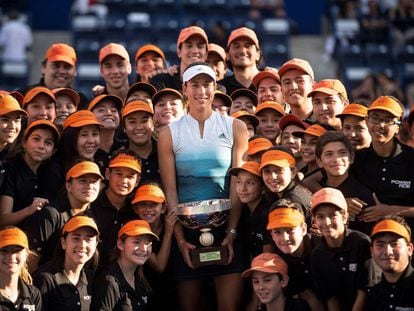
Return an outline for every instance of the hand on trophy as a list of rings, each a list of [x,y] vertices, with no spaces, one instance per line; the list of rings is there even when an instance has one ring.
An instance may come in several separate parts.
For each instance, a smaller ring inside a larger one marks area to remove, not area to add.
[[[178,242],[178,244],[179,248],[182,255],[185,263],[191,268],[194,269],[194,266],[191,259],[190,252],[192,250],[196,249],[196,246],[192,244],[187,242],[187,241],[183,239]]]
[[[233,234],[230,233],[229,232],[223,240],[221,244],[221,246],[227,247],[228,251],[228,259],[226,264],[229,264],[233,259],[234,255],[233,246],[233,242],[234,238]]]

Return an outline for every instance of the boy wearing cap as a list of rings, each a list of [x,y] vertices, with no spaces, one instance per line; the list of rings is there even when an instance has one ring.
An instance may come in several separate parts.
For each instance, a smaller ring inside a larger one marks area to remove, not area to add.
[[[107,187],[101,192],[96,200],[91,203],[90,214],[95,220],[101,234],[100,238],[99,251],[101,255],[101,263],[108,263],[111,250],[116,246],[116,234],[123,224],[134,218],[134,214],[129,203],[128,199],[130,195],[134,190],[138,184],[140,179],[141,167],[135,153],[129,150],[122,150],[112,155],[112,158],[105,172]]]
[[[242,110],[252,114],[255,114],[257,103],[257,95],[252,91],[248,89],[244,88],[240,88],[236,90],[230,95],[230,96],[233,101],[229,111],[230,115],[238,111]],[[228,91],[227,94],[229,94]]]
[[[20,89],[19,92],[24,95],[32,88],[40,86],[45,87],[51,90],[58,88],[70,88],[77,74],[76,65],[77,58],[76,53],[72,46],[62,43],[54,43],[47,49],[44,60],[43,59],[41,70],[42,77],[39,83]],[[80,107],[83,109],[87,107],[88,101],[87,97],[83,93],[79,92],[80,100]]]
[[[308,304],[301,299],[296,298],[286,297],[284,291],[289,282],[288,269],[287,265],[282,258],[275,254],[269,253],[262,253],[253,259],[250,269],[247,270],[241,275],[245,278],[251,277],[253,288],[261,304],[257,310],[296,310],[300,311],[311,310]]]
[[[283,95],[281,89],[281,85],[280,78],[278,72],[275,68],[270,67],[266,67],[263,71],[261,71],[254,76],[253,81],[253,85],[257,88],[258,104],[259,104],[265,101],[273,101],[282,104],[284,109],[285,113],[289,113],[290,109],[288,104],[284,103],[283,99]]]
[[[223,79],[225,76],[227,72],[226,53],[224,49],[220,46],[214,43],[209,43],[208,46],[208,53],[206,62],[212,67],[216,74],[216,78],[218,81]]]
[[[279,122],[282,117],[286,115],[282,107],[279,103],[271,101],[266,101],[261,103],[257,106],[255,114],[259,120],[259,124],[257,128],[257,132],[262,135],[269,139],[273,144],[277,143],[280,133]]]
[[[363,208],[375,205],[372,193],[365,185],[356,180],[354,176],[349,174],[349,169],[354,157],[352,146],[349,140],[345,137],[343,133],[335,131],[328,131],[318,138],[315,149],[316,159],[317,164],[325,172],[325,177],[321,184],[322,187],[330,187],[335,188],[341,191],[347,200],[349,217],[349,228],[358,230],[368,235],[371,231],[373,223],[362,222],[357,218]]]
[[[203,62],[207,59],[208,47],[208,39],[207,35],[203,29],[197,26],[189,26],[181,30],[177,40],[177,55],[180,60],[179,71],[172,75],[168,73],[161,73],[151,78],[150,83],[158,90],[166,88],[171,88],[181,92],[183,83],[182,76],[188,66],[195,62]]]
[[[129,89],[125,100],[125,104],[126,104],[133,101],[142,101],[146,102],[151,105],[152,105],[152,97],[155,95],[156,91],[155,87],[148,83],[140,82],[138,82],[132,85],[131,85]]]
[[[100,73],[106,84],[103,93],[106,94],[116,95],[122,99],[125,99],[129,89],[129,84],[128,77],[131,72],[131,67],[129,55],[124,46],[116,43],[110,43],[101,48],[99,53]]]
[[[246,125],[248,132],[248,138],[250,138],[254,136],[256,132],[256,129],[259,123],[259,122],[258,118],[254,115],[247,112],[243,110],[240,110],[230,115],[232,116],[231,117],[238,119],[244,122]]]
[[[264,235],[266,231],[266,218],[268,211],[268,203],[263,194],[264,187],[259,168],[260,164],[254,161],[248,161],[238,168],[234,168],[229,171],[230,175],[236,176],[236,192],[242,205],[242,213],[240,227],[242,238],[247,247],[249,258],[252,258],[263,252],[263,247]]]
[[[301,120],[310,119],[315,122],[315,118],[312,114],[312,103],[311,99],[307,97],[309,92],[311,92],[314,84],[314,73],[312,67],[306,60],[294,58],[285,63],[280,67],[278,72],[280,77],[282,87],[281,87],[284,100],[286,102],[290,105],[291,113],[297,116]]]
[[[374,101],[368,109],[367,124],[372,140],[371,147],[356,151],[355,161],[351,168],[351,173],[374,193],[375,205],[364,209],[360,216],[360,220],[368,222],[375,221],[386,215],[396,214],[407,218],[410,228],[414,228],[414,208],[412,199],[414,194],[414,149],[399,142],[395,137],[398,133],[403,113],[403,108],[400,102],[392,96],[381,96]]]
[[[101,181],[104,179],[100,172],[99,167],[94,162],[88,161],[84,161],[75,163],[67,172],[65,178],[66,195],[60,196],[54,201],[44,207],[23,224],[23,230],[28,233],[30,249],[34,252],[40,255],[40,263],[43,263],[50,259],[53,254],[55,247],[60,235],[60,231],[63,226],[71,216],[79,214],[87,213],[91,203],[98,197]]]
[[[78,106],[80,102],[80,98],[78,93],[72,89],[68,88],[57,88],[52,91],[55,96],[56,100],[56,117],[54,121],[55,125],[62,129],[64,121],[66,120],[68,116],[76,111]]]
[[[327,306],[328,311],[347,310],[362,310],[364,303],[365,293],[365,289],[368,283],[368,273],[365,266],[370,257],[369,249],[370,245],[369,237],[359,231],[355,231],[347,228],[346,224],[348,220],[347,203],[341,191],[333,188],[323,188],[313,194],[311,202],[312,212],[314,222],[321,233],[323,238],[320,245],[314,249],[311,259],[312,276],[315,288],[315,292],[321,300]]]
[[[134,101],[127,104],[122,111],[122,120],[125,133],[128,138],[128,143],[127,148],[135,152],[139,157],[141,161],[141,183],[148,181],[160,181],[158,161],[157,143],[153,136],[154,130],[153,111],[151,107],[148,103],[140,101]]]
[[[212,101],[212,106],[213,110],[218,112],[224,115],[228,115],[230,107],[232,106],[232,100],[230,96],[229,96],[225,93],[219,90],[216,90],[214,96],[213,103]]]
[[[252,82],[254,77],[259,71],[257,67],[261,57],[261,52],[258,39],[256,34],[253,30],[246,27],[242,27],[232,31],[228,39],[226,51],[227,53],[227,58],[231,66],[232,74],[226,77],[218,83],[224,86],[226,89],[227,94],[231,94],[236,90],[242,88],[247,88],[255,92],[256,89]]]
[[[371,235],[371,254],[375,262],[382,269],[382,280],[373,287],[368,289],[365,306],[365,310],[414,310],[414,298],[413,294],[414,282],[414,271],[411,262],[413,251],[413,245],[411,241],[411,232],[409,227],[401,217],[393,217],[384,218],[376,224]]]
[[[286,296],[293,296],[297,295],[308,302],[312,310],[323,310],[323,306],[314,293],[314,288],[311,273],[311,255],[314,248],[320,244],[320,237],[307,233],[307,227],[303,213],[300,204],[287,199],[280,199],[271,206],[268,217],[267,230],[269,230],[273,242],[273,246],[268,244],[265,249],[273,250],[277,254],[288,264],[290,281],[285,290]]]
[[[27,112],[28,116],[27,121],[28,124],[35,120],[48,120],[53,122],[56,116],[56,99],[52,91],[45,87],[38,86],[33,88],[28,91],[24,97],[23,102],[23,107]]]
[[[306,96],[312,98],[313,114],[316,120],[321,124],[326,124],[338,130],[341,130],[341,122],[337,115],[340,114],[349,103],[346,90],[344,86],[340,80],[332,79],[325,79],[315,84],[311,92]]]
[[[366,119],[368,112],[367,107],[361,104],[356,103],[352,103],[345,107],[341,114],[336,116],[341,120],[342,127],[342,131],[345,135],[350,141],[353,147],[354,151],[369,147],[371,143],[371,137],[368,130]]]

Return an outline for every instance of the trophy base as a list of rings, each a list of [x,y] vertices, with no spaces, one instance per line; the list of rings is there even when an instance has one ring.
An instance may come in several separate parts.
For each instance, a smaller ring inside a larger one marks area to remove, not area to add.
[[[216,247],[208,247],[198,248],[191,251],[191,257],[194,267],[198,267],[210,265],[215,264],[220,264],[222,265],[227,263],[229,254],[227,248],[222,246]]]

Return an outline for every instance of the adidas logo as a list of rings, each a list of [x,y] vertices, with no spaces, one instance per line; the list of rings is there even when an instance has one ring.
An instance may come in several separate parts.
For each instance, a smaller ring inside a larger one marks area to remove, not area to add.
[[[220,138],[226,138],[226,137],[223,132],[219,137]]]

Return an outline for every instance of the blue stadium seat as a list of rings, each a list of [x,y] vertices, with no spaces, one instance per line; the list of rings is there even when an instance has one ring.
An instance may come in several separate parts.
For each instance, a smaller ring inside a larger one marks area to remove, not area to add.
[[[384,44],[369,43],[365,46],[367,63],[373,72],[393,71],[393,62],[392,55],[388,46]]]
[[[151,28],[151,18],[149,13],[145,12],[129,12],[126,18],[126,27],[129,32],[142,31],[146,31]]]
[[[345,46],[339,46],[337,49],[336,55],[335,55],[341,67],[361,67],[366,65],[365,51],[363,46],[359,44],[351,44],[353,45]]]
[[[9,90],[14,90],[28,84],[28,79],[30,70],[28,62],[24,61],[21,62],[19,61],[14,62],[10,61],[5,62],[0,62],[0,85],[2,89]]]
[[[155,13],[152,15],[152,19],[153,29],[156,31],[178,31],[181,27],[181,25],[180,20],[178,16],[179,15],[174,12],[170,12],[172,13]]]
[[[357,86],[371,73],[371,69],[370,68],[365,66],[355,67],[350,66],[345,68],[344,67],[343,76],[343,80],[345,84],[347,90],[351,90]]]
[[[105,19],[103,27],[103,31],[124,31],[126,27],[127,23],[127,19],[125,14],[121,13],[116,13],[108,12],[108,14]]]
[[[92,62],[97,60],[98,58],[99,51],[102,45],[100,38],[96,35],[93,36],[95,37],[85,36],[81,36],[83,35],[75,37],[74,40],[74,47],[76,51],[77,55],[77,58],[81,61],[90,61]]]

